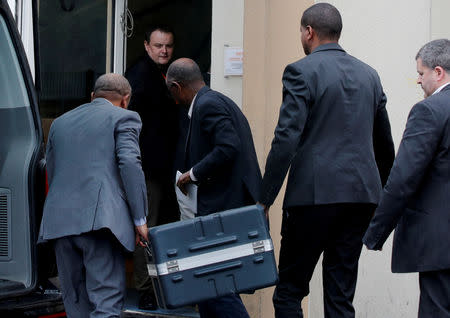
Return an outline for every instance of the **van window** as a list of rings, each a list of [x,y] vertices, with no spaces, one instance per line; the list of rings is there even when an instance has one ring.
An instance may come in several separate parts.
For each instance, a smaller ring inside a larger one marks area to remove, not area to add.
[[[4,108],[29,107],[30,105],[24,81],[21,75],[22,74],[11,38],[10,37],[6,24],[2,16],[0,16],[0,55],[1,59],[0,66],[0,109]]]

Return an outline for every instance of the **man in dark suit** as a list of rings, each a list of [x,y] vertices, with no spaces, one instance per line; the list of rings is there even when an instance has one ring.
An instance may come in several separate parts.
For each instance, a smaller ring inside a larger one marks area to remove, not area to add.
[[[53,240],[65,308],[69,317],[119,317],[123,306],[125,287],[125,272],[123,248],[131,252],[141,236],[147,240],[147,227],[145,221],[147,213],[147,203],[145,179],[141,166],[139,146],[139,135],[141,127],[141,121],[137,113],[126,110],[131,92],[130,85],[125,78],[117,74],[105,74],[96,81],[91,103],[82,105],[56,119],[50,129],[46,155],[49,190],[45,203],[39,236],[41,241]]]
[[[356,286],[358,262],[362,246],[362,238],[379,198],[382,184],[386,179],[394,157],[394,152],[388,117],[385,107],[386,98],[376,71],[362,62],[346,53],[338,44],[342,25],[341,16],[336,8],[326,3],[317,3],[304,12],[301,21],[301,39],[306,57],[286,67],[283,77],[283,98],[278,123],[267,160],[260,198],[260,203],[266,207],[266,213],[278,194],[288,169],[290,169],[283,207],[282,235],[279,265],[279,281],[273,297],[276,317],[302,317],[301,301],[309,292],[309,283],[318,259],[323,251],[323,278],[325,317],[355,317],[352,303]]]
[[[402,140],[379,205],[364,237],[363,242],[370,250],[380,250],[391,232],[395,228],[392,256],[392,272],[419,272],[420,293],[419,318],[450,318],[450,162],[450,42],[447,38],[429,42],[420,49],[416,57],[418,77],[417,83],[421,85],[425,93],[425,99],[414,106],[410,112]]]
[[[179,104],[189,107],[190,124],[186,146],[186,166],[189,170],[181,175],[177,184],[184,193],[186,184],[194,182],[198,185],[197,196],[197,215],[206,215],[211,213],[239,207],[255,203],[259,192],[261,177],[250,128],[246,118],[238,107],[232,100],[220,93],[212,90],[205,85],[198,65],[193,60],[182,58],[172,63],[168,69],[166,83],[171,93]],[[199,310],[202,318],[210,317],[225,318],[248,317],[247,312],[239,296],[233,294],[199,304]]]
[[[165,74],[174,49],[174,33],[168,26],[153,26],[146,32],[144,44],[146,54],[127,70],[126,75],[134,91],[130,101],[129,109],[138,112],[142,119],[143,126],[140,141],[142,156],[142,163],[149,193],[149,209],[148,226],[161,225],[179,220],[179,211],[174,189],[175,172],[174,167],[178,128],[180,116],[185,114],[179,113],[178,107],[170,96],[165,83]],[[139,309],[156,309],[156,303],[150,278],[146,269],[146,259],[145,250],[138,246],[134,254],[134,269],[135,287],[140,292]]]

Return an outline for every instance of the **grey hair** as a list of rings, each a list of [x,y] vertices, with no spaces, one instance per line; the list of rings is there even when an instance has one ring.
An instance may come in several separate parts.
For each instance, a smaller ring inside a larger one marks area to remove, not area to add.
[[[131,94],[131,87],[127,79],[121,75],[113,73],[108,73],[103,75],[102,75],[97,79],[95,83],[93,92],[95,97],[101,97],[105,95],[109,95],[115,93],[121,96],[125,96]]]
[[[450,40],[446,39],[438,39],[427,43],[419,50],[416,56],[416,60],[420,58],[422,60],[422,64],[431,69],[433,69],[438,66],[442,67],[447,73],[450,73]]]
[[[183,63],[178,60],[172,63],[169,67],[167,71],[167,82],[170,83],[176,82],[188,85],[194,82],[199,81],[203,81],[203,79],[199,66],[192,60],[187,59],[183,59]]]

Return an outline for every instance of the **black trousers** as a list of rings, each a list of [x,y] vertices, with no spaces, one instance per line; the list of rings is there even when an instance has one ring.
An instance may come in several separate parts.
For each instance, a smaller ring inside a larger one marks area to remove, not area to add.
[[[230,294],[232,295],[224,296],[206,301],[198,304],[199,312],[201,318],[249,318],[247,311],[239,295],[235,294]]]
[[[316,265],[323,251],[323,273],[324,312],[326,318],[355,317],[355,311],[352,304],[356,286],[359,259],[362,247],[362,238],[367,228],[376,206],[372,204],[349,203],[337,204],[295,207],[284,211],[282,225],[282,235],[279,265],[279,282],[276,287],[273,298],[276,318],[296,318],[303,317],[301,306],[301,300],[309,294],[309,283]]]
[[[420,292],[419,311],[418,318],[450,318],[450,269],[446,269],[444,270],[425,272],[420,272],[419,275]]]

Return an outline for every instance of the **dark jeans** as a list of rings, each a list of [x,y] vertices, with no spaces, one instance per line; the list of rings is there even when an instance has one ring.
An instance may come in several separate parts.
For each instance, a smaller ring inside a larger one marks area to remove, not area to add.
[[[419,311],[418,318],[450,318],[450,269],[445,269],[445,270],[425,272],[420,272],[419,274],[420,294]]]
[[[198,305],[200,316],[202,318],[250,318],[243,303],[239,295],[233,294],[231,295],[225,296],[206,301],[199,304]]]
[[[318,260],[323,251],[323,260],[322,264],[323,274],[324,310],[325,318],[355,317],[355,312],[352,304],[357,280],[358,263],[362,247],[362,239],[375,208],[374,204],[345,203],[325,205],[305,206],[288,209],[283,213],[281,246],[279,264],[279,282],[276,287],[273,298],[276,318],[296,318],[303,317],[301,306],[302,299],[309,294],[309,283]]]

